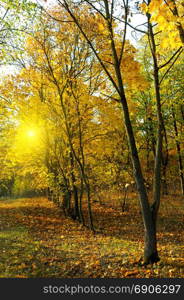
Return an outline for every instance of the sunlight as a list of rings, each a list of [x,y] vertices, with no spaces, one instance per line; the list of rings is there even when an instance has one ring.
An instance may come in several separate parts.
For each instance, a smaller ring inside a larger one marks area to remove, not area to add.
[[[24,146],[24,151],[28,146],[29,151],[31,150],[30,146],[34,146],[38,144],[40,140],[40,131],[38,127],[33,124],[27,125],[22,124],[19,128],[19,130],[17,134],[17,141],[16,143],[19,148],[20,148],[21,152],[23,151],[22,146],[23,144]]]
[[[36,137],[36,131],[32,129],[28,129],[30,130],[27,130],[27,136],[31,138]]]

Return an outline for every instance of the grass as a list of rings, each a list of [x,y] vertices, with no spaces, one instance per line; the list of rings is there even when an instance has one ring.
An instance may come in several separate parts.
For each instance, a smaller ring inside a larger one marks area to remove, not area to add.
[[[0,245],[1,249],[0,260],[0,277],[10,278],[23,277],[49,277],[72,278],[99,278],[107,277],[112,278],[135,277],[139,278],[184,277],[184,207],[181,196],[173,198],[167,197],[163,198],[160,210],[158,226],[158,247],[161,258],[160,262],[152,266],[142,267],[137,264],[142,254],[143,248],[143,226],[138,204],[136,197],[133,193],[128,201],[128,205],[126,211],[122,213],[118,206],[118,201],[112,204],[108,201],[103,205],[96,203],[93,204],[93,211],[96,231],[95,235],[88,229],[68,218],[64,217],[63,213],[55,205],[44,198],[33,198],[0,200]]]

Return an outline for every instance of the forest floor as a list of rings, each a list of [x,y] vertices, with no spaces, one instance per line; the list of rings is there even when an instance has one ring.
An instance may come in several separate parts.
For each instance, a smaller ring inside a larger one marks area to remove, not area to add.
[[[115,206],[115,208],[107,204],[103,206],[96,202],[92,204],[96,234],[92,233],[89,229],[70,219],[65,217],[59,208],[45,198],[26,198],[18,199],[0,200],[0,277],[10,278],[21,277],[39,277],[82,278],[121,278],[128,277],[139,278],[184,277],[184,203],[181,197],[177,196],[163,197],[159,215],[158,226],[158,248],[161,259],[156,265],[144,267],[137,264],[143,252],[143,225],[136,197],[132,197],[125,212],[123,212]]]

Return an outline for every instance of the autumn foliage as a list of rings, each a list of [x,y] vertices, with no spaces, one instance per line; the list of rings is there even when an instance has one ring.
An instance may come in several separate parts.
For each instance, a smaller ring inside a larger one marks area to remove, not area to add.
[[[56,5],[48,1],[41,1],[41,6],[30,2],[18,1],[13,5],[10,0],[0,1],[1,25],[0,38],[3,42],[0,57],[5,73],[0,80],[0,192],[1,228],[3,253],[0,268],[2,276],[27,277],[48,276],[76,277],[183,277],[182,237],[180,233],[183,229],[184,159],[184,119],[183,86],[184,65],[183,60],[184,28],[183,17],[184,9],[183,0],[165,0],[124,1],[121,6],[117,0],[85,1],[57,1]],[[3,266],[12,252],[5,243],[6,238],[13,250],[13,258],[6,270]],[[138,25],[135,19],[137,15],[142,15]],[[14,233],[19,242],[14,241]]]

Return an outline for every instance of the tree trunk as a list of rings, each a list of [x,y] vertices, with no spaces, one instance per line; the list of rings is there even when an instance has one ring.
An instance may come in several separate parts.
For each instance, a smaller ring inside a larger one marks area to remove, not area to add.
[[[123,110],[124,116],[124,120],[128,139],[130,147],[134,176],[136,182],[142,213],[143,220],[144,224],[145,234],[144,257],[144,263],[153,263],[158,261],[156,234],[155,231],[156,226],[155,225],[155,221],[153,220],[148,198],[141,167],[138,154],[137,147],[135,141],[134,135],[127,103],[127,100],[124,91],[124,87],[118,57],[113,37],[112,24],[110,20],[110,16],[108,2],[107,0],[104,0],[104,4],[106,9],[107,23],[110,35],[111,43],[112,55],[114,63],[114,67],[117,79],[118,85],[120,98]]]
[[[67,189],[64,193],[63,197],[63,201],[62,205],[63,211],[65,215],[69,216],[71,208],[71,192],[68,190]]]
[[[150,263],[155,263],[159,261],[160,259],[158,255],[157,247],[156,230],[156,225],[155,220],[152,225],[145,233],[145,239],[144,256],[144,264],[146,265]]]
[[[178,30],[180,37],[182,43],[184,44],[184,29],[182,23],[178,22],[176,22],[176,26]],[[171,10],[174,16],[179,17],[179,15],[177,7],[176,2],[175,0],[171,0],[171,1],[173,5],[173,6],[172,10]],[[182,17],[181,15],[180,17]]]
[[[163,178],[162,183],[163,191],[163,195],[168,195],[167,180],[167,168],[169,160],[168,143],[167,135],[164,123],[163,124],[163,128],[165,144],[165,151],[163,151],[162,156],[162,166],[163,164],[162,175]]]
[[[182,118],[184,122],[184,105],[182,104],[181,103],[180,107]]]
[[[80,222],[84,225],[85,225],[84,216],[83,217],[82,202],[84,190],[83,180],[81,177],[80,195],[79,196],[79,210]]]
[[[124,195],[123,202],[122,200],[121,207],[123,213],[125,211],[125,207],[128,193],[128,187],[125,187]]]
[[[76,219],[80,219],[79,214],[79,207],[78,194],[78,190],[76,186],[74,184],[73,189],[74,203],[74,216],[72,216]]]
[[[94,233],[95,229],[94,231],[93,219],[91,207],[91,203],[90,190],[90,186],[87,182],[86,186],[87,192],[87,198],[88,208],[89,224],[90,228]]]
[[[75,183],[76,181],[75,175],[74,172],[74,159],[72,150],[71,149],[70,156],[71,172],[72,189],[73,196],[74,200],[74,209],[72,213],[72,217],[75,219],[79,219],[79,207],[78,194],[78,190]]]
[[[179,172],[180,177],[181,189],[182,195],[184,195],[184,174],[182,158],[181,153],[181,149],[180,144],[178,140],[178,129],[176,121],[175,110],[174,112],[174,107],[172,106],[173,125],[174,127],[175,134],[176,146],[178,158]]]
[[[154,84],[156,100],[157,112],[157,139],[154,170],[153,191],[153,203],[151,206],[151,212],[153,225],[152,232],[152,236],[156,235],[156,229],[157,217],[160,205],[161,180],[161,176],[162,154],[162,147],[163,139],[164,125],[161,107],[160,85],[159,80],[159,69],[157,59],[155,36],[153,30],[153,26],[150,21],[151,17],[152,16],[148,13],[147,12],[148,27],[149,41],[153,62],[153,66],[154,70],[153,74],[154,78]],[[158,261],[159,259],[157,251],[155,251],[154,256],[155,261]],[[150,4],[151,0],[149,0],[147,4]],[[154,243],[154,239],[149,242]]]

